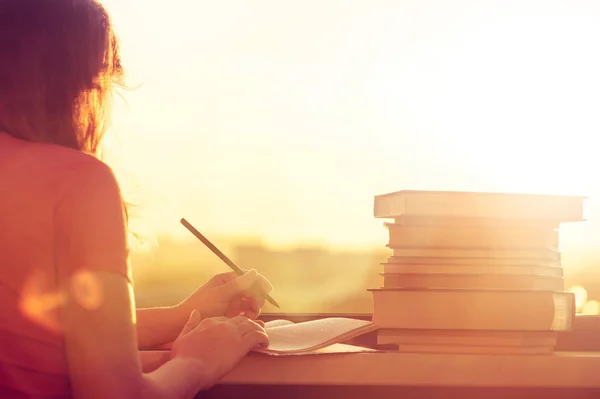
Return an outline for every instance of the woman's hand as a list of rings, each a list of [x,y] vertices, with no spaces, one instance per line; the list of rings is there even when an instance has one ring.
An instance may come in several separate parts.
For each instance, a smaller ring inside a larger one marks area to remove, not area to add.
[[[265,301],[263,293],[268,293],[272,290],[272,286],[266,278],[253,269],[240,276],[233,272],[217,274],[182,302],[179,306],[188,315],[194,310],[198,311],[204,318],[225,316],[226,317],[233,317],[244,314],[247,318],[255,319],[259,316]]]
[[[202,369],[198,371],[203,373],[208,385],[205,389],[215,384],[228,372],[250,351],[255,348],[268,346],[268,337],[262,325],[244,316],[239,316],[232,318],[221,317],[215,318],[203,318],[196,310],[192,314],[178,338],[174,341],[171,353],[171,359],[178,358],[191,358],[199,362]]]

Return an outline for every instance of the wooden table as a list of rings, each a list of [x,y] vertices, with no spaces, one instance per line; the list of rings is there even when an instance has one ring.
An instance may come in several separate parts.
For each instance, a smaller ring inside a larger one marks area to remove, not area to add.
[[[459,355],[384,353],[370,353],[296,356],[276,357],[251,353],[215,387],[196,396],[200,398],[248,397],[273,398],[334,398],[341,394],[345,398],[369,399],[395,397],[410,398],[507,398],[512,399],[529,398],[600,398],[600,352],[566,352],[549,355],[508,356],[504,355]]]
[[[245,358],[212,389],[198,394],[197,398],[237,398],[317,399],[321,398],[368,399],[389,398],[534,399],[538,398],[549,399],[567,398],[572,399],[600,399],[600,317],[578,317],[575,330],[559,336],[558,348],[568,349],[551,355],[482,355],[416,354],[392,352],[288,356],[277,357],[252,353]],[[282,317],[298,322],[331,315],[263,315],[265,321]],[[157,367],[164,352],[159,351],[147,351],[141,353],[147,365]],[[375,342],[374,335],[366,334],[353,343],[368,346]],[[371,316],[358,315],[357,318],[366,319]]]

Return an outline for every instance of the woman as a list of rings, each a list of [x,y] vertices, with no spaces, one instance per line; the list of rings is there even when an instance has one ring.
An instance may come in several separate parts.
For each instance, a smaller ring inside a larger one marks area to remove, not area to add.
[[[258,316],[263,302],[250,294],[250,287],[257,283],[265,290],[270,291],[269,283],[253,270],[240,277],[226,273],[215,277],[179,305],[171,308],[135,311],[127,244],[127,218],[119,187],[110,168],[95,157],[107,118],[111,88],[122,76],[118,45],[107,13],[96,0],[0,0],[0,302],[0,398],[187,398],[212,385],[253,348],[269,344],[262,324],[251,320]],[[144,374],[137,350],[172,342],[173,346],[165,362],[152,372]]]

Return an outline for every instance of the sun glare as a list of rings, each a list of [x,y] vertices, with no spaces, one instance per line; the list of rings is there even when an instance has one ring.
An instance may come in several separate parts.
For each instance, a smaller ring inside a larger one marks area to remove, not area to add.
[[[334,246],[376,245],[381,239],[379,223],[371,219],[372,195],[400,189],[464,190],[595,195],[600,189],[591,172],[599,167],[592,142],[600,126],[595,116],[600,108],[600,53],[592,50],[600,37],[595,7],[575,17],[557,9],[570,6],[532,1],[507,5],[503,2],[436,3],[441,13],[431,13],[431,2],[411,3],[360,2],[348,4],[342,14],[333,2],[304,2],[301,7],[272,2],[257,3],[252,10],[241,2],[228,20],[227,8],[219,2],[173,1],[168,10],[159,2],[105,0],[121,36],[128,75],[140,88],[126,95],[128,106],[118,101],[114,132],[119,136],[118,155],[111,158],[124,170],[132,171],[143,195],[144,219],[155,232],[181,238],[183,234],[177,222],[182,215],[201,221],[206,230],[219,234],[255,236],[277,246],[312,241]],[[300,15],[319,15],[308,32]],[[199,19],[192,27],[185,15],[169,15],[175,8]],[[144,9],[148,17],[139,19],[139,9]],[[593,198],[586,208],[599,208]],[[545,6],[557,15],[544,15]],[[154,20],[160,20],[162,29],[155,29]]]
[[[280,299],[296,310],[319,310],[358,290],[356,303],[369,303],[365,288],[381,283],[365,269],[327,269],[337,258],[301,260],[295,255],[280,261],[279,251],[294,253],[293,247],[312,246],[332,252],[384,250],[387,235],[381,221],[373,218],[373,196],[402,189],[572,194],[585,196],[585,222],[560,225],[561,262],[570,281],[585,281],[591,296],[593,285],[575,274],[597,262],[588,254],[600,247],[600,185],[593,173],[600,169],[595,142],[599,131],[600,53],[595,50],[600,39],[600,6],[592,2],[525,0],[457,0],[340,2],[309,0],[299,3],[273,1],[200,2],[196,1],[105,0],[121,39],[124,63],[131,86],[140,86],[115,102],[107,160],[117,171],[126,199],[133,203],[131,222],[136,233],[142,232],[151,256],[137,250],[140,275],[171,299],[165,280],[193,285],[191,277],[223,269],[178,222],[185,216],[220,245],[239,248],[247,237],[273,253],[243,260],[272,276]],[[574,287],[578,313],[597,313],[598,307],[582,286]],[[305,270],[323,262],[322,274]],[[281,262],[270,269],[268,258]],[[364,262],[378,264],[379,257]]]
[[[587,315],[600,315],[600,302],[599,302],[595,300],[591,300],[591,301],[586,302],[581,312],[582,314]]]
[[[584,287],[577,285],[572,287],[567,290],[575,295],[575,301],[576,313],[580,313],[586,304],[587,303],[588,295],[587,291]]]

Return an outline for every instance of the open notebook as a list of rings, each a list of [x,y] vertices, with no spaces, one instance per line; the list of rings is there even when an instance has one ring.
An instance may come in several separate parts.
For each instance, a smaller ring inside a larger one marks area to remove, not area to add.
[[[309,354],[364,352],[376,350],[341,343],[378,328],[370,321],[339,317],[328,318],[296,323],[286,320],[276,320],[265,323],[265,328],[269,337],[269,348],[254,350],[258,352],[273,355],[296,355]]]

